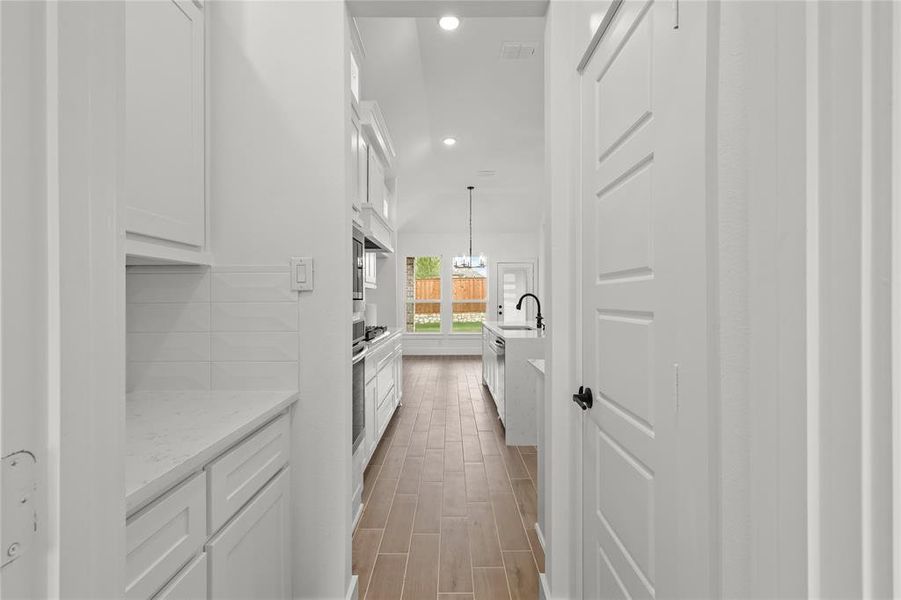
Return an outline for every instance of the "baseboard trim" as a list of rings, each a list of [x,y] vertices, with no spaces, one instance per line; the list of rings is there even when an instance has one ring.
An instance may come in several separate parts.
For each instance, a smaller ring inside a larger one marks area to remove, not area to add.
[[[534,525],[534,529],[538,538],[542,551],[542,552],[546,554],[546,548],[545,539],[542,531],[537,521]]]
[[[348,587],[346,595],[346,600],[358,600],[358,596],[359,592],[358,587],[358,575],[352,575]]]
[[[547,600],[551,598],[548,581],[545,573],[539,573],[539,580],[540,584],[539,595],[539,600]]]

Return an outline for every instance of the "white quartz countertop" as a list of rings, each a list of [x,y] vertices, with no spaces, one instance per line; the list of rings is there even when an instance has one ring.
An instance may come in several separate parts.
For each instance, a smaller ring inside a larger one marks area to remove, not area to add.
[[[125,470],[126,513],[130,514],[199,469],[247,435],[293,404],[298,398],[297,391],[212,391],[174,392],[133,392],[126,395],[126,447]]]
[[[386,332],[373,339],[368,342],[371,350],[388,341],[396,337],[403,332],[400,327],[392,327],[388,328]]]
[[[494,321],[486,321],[482,324],[493,333],[507,340],[514,339],[539,339],[545,336],[545,332],[534,328],[529,330],[503,329],[500,327],[501,323]],[[524,323],[533,327],[535,323]]]
[[[532,365],[537,371],[543,375],[545,374],[545,359],[528,359],[528,363]]]

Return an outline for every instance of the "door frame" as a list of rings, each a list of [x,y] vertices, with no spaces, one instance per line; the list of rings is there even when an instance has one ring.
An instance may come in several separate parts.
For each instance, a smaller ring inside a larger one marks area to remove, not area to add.
[[[506,264],[530,264],[532,267],[532,288],[531,293],[538,295],[539,291],[539,261],[534,257],[529,259],[501,259],[495,262],[494,269],[494,294],[491,293],[491,289],[489,287],[489,300],[494,299],[494,306],[500,306],[500,298],[498,292],[498,286],[500,283],[500,275],[499,277],[500,266]],[[489,273],[489,286],[491,285],[492,279]],[[495,316],[498,317],[497,312],[498,308],[494,308]]]
[[[124,586],[125,526],[124,469],[124,237],[118,225],[123,113],[124,67],[120,60],[124,46],[124,3],[35,3],[38,39],[31,39],[29,48],[6,47],[35,59],[35,80],[31,100],[40,113],[34,124],[43,146],[29,165],[42,185],[37,195],[23,200],[40,204],[46,219],[32,233],[41,237],[42,255],[23,254],[19,260],[32,261],[36,276],[44,280],[47,307],[40,326],[45,331],[44,352],[36,358],[45,374],[45,392],[34,404],[41,427],[34,450],[38,458],[38,543],[29,550],[38,564],[28,575],[32,587],[48,597],[120,597]],[[14,142],[2,130],[3,146]],[[9,197],[3,203],[21,201],[22,197]]]

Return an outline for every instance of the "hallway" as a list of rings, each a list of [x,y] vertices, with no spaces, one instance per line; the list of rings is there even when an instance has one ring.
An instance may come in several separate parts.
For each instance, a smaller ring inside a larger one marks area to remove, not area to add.
[[[360,600],[409,599],[535,600],[538,596],[538,571],[544,569],[544,556],[533,526],[536,519],[537,456],[535,447],[506,447],[495,407],[481,385],[481,365],[479,357],[404,357],[403,405],[398,409],[364,476],[364,511],[353,539],[353,571],[359,578]]]

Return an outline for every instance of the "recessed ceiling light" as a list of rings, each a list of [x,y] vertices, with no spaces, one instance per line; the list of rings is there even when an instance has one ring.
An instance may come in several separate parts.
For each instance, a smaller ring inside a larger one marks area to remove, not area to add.
[[[455,30],[459,27],[460,23],[460,19],[455,16],[449,15],[441,17],[438,21],[439,25],[443,30],[447,31],[451,31]]]
[[[455,145],[457,141],[456,138],[452,137],[447,137],[443,139],[443,144],[450,147]]]

